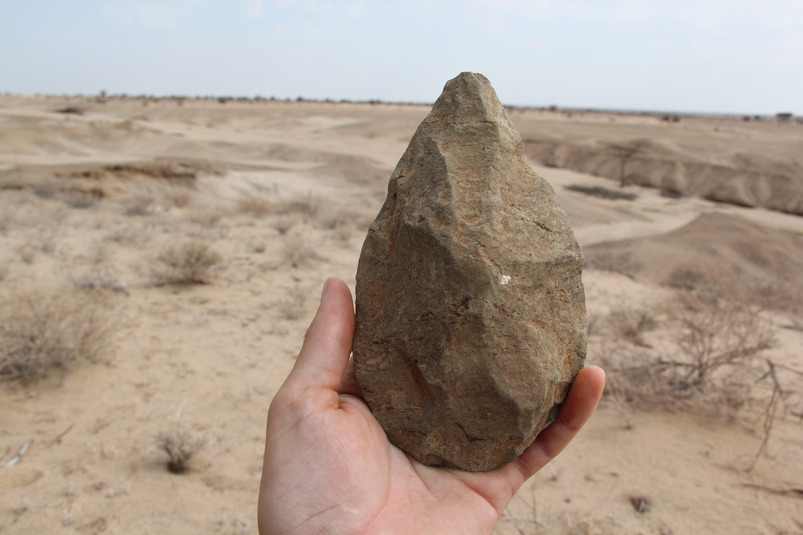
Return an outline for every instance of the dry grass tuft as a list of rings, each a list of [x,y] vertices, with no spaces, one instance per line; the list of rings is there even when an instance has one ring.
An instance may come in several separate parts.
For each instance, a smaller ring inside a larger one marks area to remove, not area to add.
[[[190,211],[187,218],[192,222],[205,228],[213,227],[217,225],[226,217],[230,215],[230,210],[228,210],[219,206],[209,205],[195,205]]]
[[[124,205],[124,214],[130,216],[144,216],[152,213],[155,202],[155,197],[148,195],[138,195],[126,201]]]
[[[648,497],[642,496],[630,496],[629,500],[634,509],[638,513],[645,513],[649,511],[651,507],[651,503]]]
[[[73,287],[77,289],[90,291],[99,290],[109,290],[129,295],[126,285],[118,280],[117,276],[108,268],[101,266],[96,266],[78,275],[71,276],[70,281]]]
[[[156,446],[167,455],[166,467],[169,472],[176,474],[184,474],[190,470],[190,462],[206,444],[206,440],[191,429],[190,425],[181,418],[181,405],[176,410],[176,414],[173,421],[169,427],[159,432],[156,437]]]
[[[288,265],[295,269],[312,267],[318,262],[327,260],[323,256],[319,255],[316,249],[303,241],[299,241],[295,243],[286,243],[282,251],[282,258],[283,264]]]
[[[76,362],[85,361],[94,363],[108,360],[112,354],[121,331],[122,323],[115,312],[108,295],[96,292],[56,291],[58,292],[37,291],[17,292],[2,302],[0,310],[0,378],[21,380],[27,382],[43,378],[55,371],[65,372],[66,368]]]
[[[166,190],[164,194],[164,199],[167,205],[179,208],[190,206],[194,200],[194,192],[186,187],[174,186]]]
[[[297,320],[301,318],[306,310],[306,304],[308,292],[303,289],[299,285],[295,285],[282,296],[277,302],[275,306],[280,318],[287,320]]]
[[[282,215],[272,220],[272,224],[273,228],[275,228],[279,234],[283,236],[287,234],[296,224],[298,218],[290,215]]]
[[[306,196],[300,196],[293,200],[286,203],[285,213],[297,213],[301,214],[305,222],[313,221],[319,215],[324,204],[324,200],[323,197],[310,191]]]
[[[160,264],[154,270],[154,276],[158,284],[209,284],[213,278],[213,269],[222,262],[222,257],[208,245],[203,242],[195,240],[178,245],[172,246],[163,251],[157,258]]]
[[[260,195],[255,195],[253,196],[242,197],[237,203],[237,212],[257,217],[264,217],[274,212],[275,208],[273,202],[269,199]]]
[[[78,209],[84,209],[92,207],[96,205],[98,201],[98,197],[89,194],[81,193],[70,193],[63,200],[66,205]]]

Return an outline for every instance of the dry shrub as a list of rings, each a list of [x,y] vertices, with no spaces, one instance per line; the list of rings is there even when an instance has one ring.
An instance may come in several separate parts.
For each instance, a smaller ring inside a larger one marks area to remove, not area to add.
[[[83,209],[93,207],[98,201],[98,197],[89,194],[81,193],[74,193],[67,195],[64,199],[64,203],[72,208]]]
[[[352,225],[353,216],[344,212],[332,210],[330,209],[323,212],[318,220],[318,227],[327,230],[336,230],[342,227],[348,227],[353,230],[353,223]]]
[[[668,405],[680,403],[717,412],[724,411],[731,419],[742,413],[751,418],[760,417],[764,434],[761,444],[748,469],[753,467],[758,457],[765,451],[774,420],[789,414],[800,417],[803,413],[795,404],[800,404],[801,392],[790,387],[803,375],[801,371],[766,358],[763,353],[775,344],[776,328],[768,319],[754,289],[733,274],[711,270],[710,272],[678,273],[674,278],[680,288],[675,297],[666,305],[666,343],[659,349],[619,346],[608,352],[603,360],[610,373],[607,391],[621,406],[632,407],[648,404]]]
[[[614,311],[609,315],[608,320],[609,324],[616,334],[625,339],[632,344],[645,347],[650,347],[644,339],[644,334],[649,331],[654,330],[658,325],[658,321],[654,313],[645,309],[622,309]]]
[[[156,446],[167,454],[166,469],[175,474],[183,474],[190,470],[190,462],[206,444],[206,440],[196,432],[188,422],[182,419],[181,413],[182,405],[177,408],[172,424],[168,427],[159,432],[156,437]]]
[[[610,200],[626,200],[631,201],[637,199],[638,195],[632,193],[609,189],[601,186],[589,186],[577,184],[573,184],[564,187],[568,190],[599,198]]]
[[[299,216],[304,223],[308,223],[314,220],[319,216],[324,205],[324,199],[320,196],[310,191],[305,195],[297,196],[289,200],[285,200],[272,205],[271,213],[280,216],[287,216],[292,215]]]
[[[337,227],[334,231],[335,238],[345,244],[349,243],[355,233],[353,225],[344,225]]]
[[[287,203],[288,211],[301,214],[306,222],[313,220],[318,216],[324,204],[324,198],[310,191],[305,196],[299,197]]]
[[[217,206],[204,205],[202,206],[195,206],[189,215],[189,220],[205,228],[212,227],[219,224],[222,219],[230,214],[230,211],[224,208]]]
[[[77,289],[93,291],[98,290],[109,290],[129,295],[126,285],[118,280],[117,276],[108,268],[101,266],[96,266],[80,274],[71,276],[70,281],[73,287]]]
[[[764,363],[760,353],[773,346],[775,327],[762,316],[762,310],[755,304],[738,299],[735,293],[709,287],[679,290],[676,296],[665,305],[668,342],[656,351],[644,343],[614,349],[621,361],[608,363],[611,373],[610,392],[621,401],[638,405],[646,403],[666,404],[701,399],[711,402],[716,401],[715,408],[724,406],[734,413],[751,399],[757,378],[761,375]],[[626,329],[635,336],[631,341],[638,342],[641,336],[636,324]]]
[[[272,226],[278,231],[280,235],[285,235],[296,225],[298,218],[291,215],[283,215],[276,218],[272,220]]]
[[[718,380],[717,374],[724,371],[726,376],[753,367],[755,357],[775,343],[774,327],[763,317],[759,306],[724,292],[722,288],[700,288],[680,291],[669,310],[670,317],[680,328],[681,334],[676,343],[685,359],[666,362],[677,369],[678,375],[673,381],[674,387],[686,390],[701,389]]]
[[[42,181],[36,184],[33,189],[34,195],[42,199],[55,199],[59,193],[61,189],[58,184],[54,181],[50,180],[51,181]]]
[[[95,362],[106,361],[111,357],[122,328],[122,323],[112,304],[109,294],[103,292],[51,291],[36,290],[16,293],[4,300],[0,309],[0,378],[33,381],[44,377],[55,371],[64,372],[68,366],[80,361]]]
[[[164,194],[164,198],[168,206],[171,206],[181,208],[188,206],[194,201],[194,192],[188,188],[179,186],[169,188]]]
[[[146,244],[148,238],[146,234],[140,231],[140,229],[130,226],[125,226],[111,231],[102,238],[102,242],[113,242],[123,246],[129,246],[140,247]]]
[[[275,308],[282,319],[289,320],[298,320],[303,316],[306,309],[306,304],[308,293],[301,286],[296,285],[285,293],[275,304]]]
[[[144,216],[151,213],[155,204],[155,197],[148,195],[139,195],[125,202],[124,207],[124,214],[130,216]]]
[[[159,434],[157,438],[157,444],[168,456],[166,467],[171,473],[180,474],[186,473],[189,468],[189,462],[195,455],[200,447],[202,442],[188,432],[176,428],[172,428]]]
[[[327,260],[318,253],[315,248],[303,241],[298,241],[294,243],[285,243],[282,252],[282,263],[296,269],[301,268],[308,268],[313,266],[318,262]]]
[[[157,284],[207,284],[211,282],[214,268],[222,262],[222,257],[208,245],[203,242],[195,240],[178,245],[172,246],[163,251],[157,258],[159,266],[155,267],[154,274]]]
[[[355,232],[354,223],[354,215],[338,211],[327,210],[318,217],[317,226],[323,229],[332,231],[335,238],[342,242],[347,243],[352,237]]]
[[[35,249],[32,245],[28,244],[23,245],[18,247],[16,251],[22,261],[27,264],[31,264],[35,261],[36,257],[36,253]]]
[[[237,201],[237,212],[257,217],[264,217],[270,214],[274,211],[274,206],[272,200],[260,195],[243,197]]]

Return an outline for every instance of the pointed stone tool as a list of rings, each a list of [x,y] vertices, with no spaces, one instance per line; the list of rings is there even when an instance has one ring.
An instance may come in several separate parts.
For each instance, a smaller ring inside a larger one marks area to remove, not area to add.
[[[368,232],[359,261],[356,286],[356,324],[353,352],[356,375],[369,407],[393,443],[425,464],[475,471],[493,470],[515,459],[554,418],[575,377],[583,365],[586,349],[584,293],[581,278],[583,258],[565,213],[558,205],[553,188],[533,171],[524,153],[523,144],[489,82],[482,74],[463,73],[448,82],[428,117],[421,123],[390,179],[386,201]]]

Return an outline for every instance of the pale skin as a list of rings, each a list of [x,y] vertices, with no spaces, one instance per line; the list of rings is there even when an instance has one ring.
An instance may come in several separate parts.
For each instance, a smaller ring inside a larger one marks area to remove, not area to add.
[[[601,369],[590,365],[580,372],[555,421],[514,461],[492,472],[474,473],[425,466],[391,444],[362,399],[349,356],[354,328],[354,314],[350,290],[340,279],[327,279],[322,292],[321,302],[293,369],[273,399],[269,411],[258,515],[260,535],[336,534],[341,535],[398,534],[491,534],[507,505],[520,486],[558,454],[569,443],[595,410],[604,386],[605,376]]]

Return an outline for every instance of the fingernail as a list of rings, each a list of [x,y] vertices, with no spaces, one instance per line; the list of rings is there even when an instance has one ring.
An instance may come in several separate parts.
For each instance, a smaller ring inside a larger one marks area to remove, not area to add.
[[[321,302],[322,302],[326,293],[329,283],[329,279],[327,278],[324,283],[322,288],[321,295],[321,299],[320,297]]]

